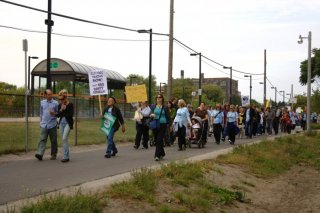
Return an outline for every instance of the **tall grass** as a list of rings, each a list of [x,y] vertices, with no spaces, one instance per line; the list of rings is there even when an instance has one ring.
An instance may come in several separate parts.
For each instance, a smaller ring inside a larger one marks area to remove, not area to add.
[[[18,152],[25,151],[25,123],[0,122],[0,154],[16,153]],[[106,136],[100,130],[100,119],[89,119],[85,120],[78,120],[77,139],[77,145],[103,144],[106,140]],[[125,122],[126,126],[126,132],[124,135],[120,130],[115,136],[115,142],[130,142],[134,141],[135,136],[136,132],[135,126],[135,122],[131,120],[128,120]],[[40,130],[38,122],[29,122],[28,141],[28,145],[30,151],[36,149],[39,141]],[[74,146],[75,142],[75,129],[72,129],[69,138],[69,144]],[[61,135],[58,129],[58,142],[61,147]],[[50,146],[49,139],[47,145]]]
[[[220,156],[216,160],[217,163],[229,163],[243,166],[247,168],[256,175],[262,177],[270,177],[278,175],[290,169],[293,165],[300,164],[304,164],[316,167],[316,168],[320,169],[320,135],[315,132],[306,134],[284,137],[270,141],[264,141],[258,144],[248,146],[246,145],[236,147],[232,153]]]
[[[65,212],[68,213],[98,213],[103,212],[103,209],[106,204],[106,201],[103,202],[103,200],[98,198],[96,195],[84,195],[80,192],[75,195],[70,197],[68,197],[63,195],[59,195],[51,197],[45,196],[37,203],[26,206],[21,209],[21,213],[59,213]]]

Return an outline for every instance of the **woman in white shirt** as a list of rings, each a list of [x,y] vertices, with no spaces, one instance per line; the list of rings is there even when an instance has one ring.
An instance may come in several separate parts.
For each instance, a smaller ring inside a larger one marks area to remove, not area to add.
[[[186,132],[188,125],[191,126],[191,122],[189,112],[186,106],[185,100],[181,99],[178,102],[178,109],[173,123],[173,127],[176,132],[177,130],[178,141],[179,151],[181,151],[185,149],[186,145]]]

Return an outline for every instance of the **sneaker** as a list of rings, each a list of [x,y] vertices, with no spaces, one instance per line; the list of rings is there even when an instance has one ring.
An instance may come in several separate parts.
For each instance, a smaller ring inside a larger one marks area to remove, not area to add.
[[[43,157],[43,156],[39,154],[35,154],[35,157],[40,161],[42,161]]]
[[[64,163],[71,161],[68,159],[62,159],[61,162]]]
[[[232,141],[230,140],[227,141],[231,144],[232,144]]]
[[[104,157],[106,158],[110,158],[112,156],[109,154],[105,154]]]
[[[154,159],[155,161],[159,161],[160,160],[159,157],[155,157]]]
[[[51,160],[56,160],[56,155],[51,155],[50,161]]]
[[[134,145],[134,149],[138,149],[139,147],[136,145]]]

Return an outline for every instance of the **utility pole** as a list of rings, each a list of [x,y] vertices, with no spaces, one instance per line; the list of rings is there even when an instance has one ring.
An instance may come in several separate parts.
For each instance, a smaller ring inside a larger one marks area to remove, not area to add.
[[[292,106],[291,104],[292,111],[293,109],[293,103],[294,105],[293,100],[293,96],[294,98],[293,93],[293,84],[291,84],[291,96],[290,94],[291,98],[291,102]]]
[[[48,0],[48,17],[45,21],[45,23],[47,26],[47,74],[46,72],[47,78],[47,89],[51,89],[51,79],[50,68],[51,50],[51,33],[52,27],[54,24],[55,23],[51,20],[51,16],[52,0]]]
[[[27,57],[28,47],[28,43],[27,39],[24,39],[23,42],[23,50],[25,53],[25,150],[27,153],[28,149],[28,90],[27,83],[28,85],[27,76],[28,75],[27,68]]]
[[[264,51],[264,97],[263,95],[264,99],[264,102],[263,100],[264,106],[265,108],[266,106],[266,67],[267,63],[266,58],[266,48]]]
[[[173,60],[173,27],[174,9],[174,0],[170,0],[170,20],[169,37],[169,51],[168,68],[168,74],[167,89],[167,93],[168,99],[171,99],[172,93],[172,78]]]

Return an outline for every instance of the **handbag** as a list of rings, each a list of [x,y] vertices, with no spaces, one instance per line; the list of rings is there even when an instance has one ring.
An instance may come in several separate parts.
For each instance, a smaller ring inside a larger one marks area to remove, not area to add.
[[[158,119],[154,119],[150,120],[149,124],[149,128],[153,130],[160,128],[160,120],[162,113],[163,108],[162,106],[160,113],[160,115]]]
[[[136,109],[134,116],[134,120],[139,121],[141,121],[143,117],[141,113],[142,112],[140,112],[137,110]]]
[[[150,121],[149,124],[149,128],[153,130],[159,128],[160,126],[160,120],[158,119],[154,119]]]

